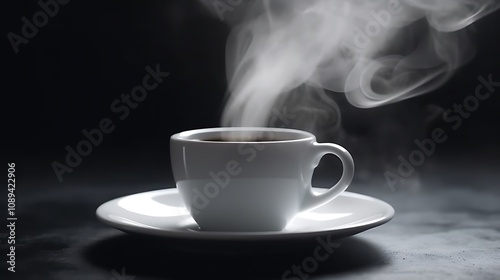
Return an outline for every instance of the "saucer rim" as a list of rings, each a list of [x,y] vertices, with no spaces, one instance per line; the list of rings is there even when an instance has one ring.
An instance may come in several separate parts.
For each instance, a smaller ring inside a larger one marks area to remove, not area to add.
[[[369,200],[384,205],[386,212],[383,217],[376,220],[371,220],[351,227],[346,224],[339,227],[327,228],[322,228],[321,230],[301,231],[268,231],[246,232],[211,231],[169,230],[154,228],[148,228],[137,226],[131,226],[109,218],[101,212],[105,211],[104,209],[122,199],[133,196],[142,195],[146,193],[178,194],[178,190],[175,188],[169,188],[140,192],[115,198],[101,204],[96,210],[97,219],[102,223],[109,226],[128,233],[160,237],[185,239],[212,240],[257,240],[289,239],[314,237],[321,235],[335,233],[336,236],[347,236],[354,235],[372,228],[377,227],[390,221],[395,216],[395,210],[389,203],[374,197],[362,194],[345,191],[338,196],[346,196],[364,201]],[[318,192],[323,192],[329,189],[319,188],[312,187],[313,191]]]

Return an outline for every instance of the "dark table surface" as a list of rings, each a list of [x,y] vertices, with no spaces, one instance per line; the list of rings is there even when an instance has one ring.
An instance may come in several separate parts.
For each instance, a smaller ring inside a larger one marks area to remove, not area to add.
[[[448,172],[442,171],[435,176],[415,177],[403,185],[390,188],[381,176],[355,181],[349,190],[383,199],[397,210],[394,219],[386,224],[359,234],[336,241],[339,245],[326,261],[320,262],[313,272],[301,275],[283,274],[313,254],[317,241],[310,239],[279,243],[239,242],[196,242],[181,240],[158,239],[127,234],[99,223],[95,216],[95,209],[102,203],[115,197],[149,190],[173,187],[172,179],[157,182],[141,183],[141,178],[127,180],[134,177],[133,170],[117,169],[117,174],[95,178],[82,176],[63,184],[46,185],[27,178],[30,183],[19,181],[17,191],[18,196],[16,231],[16,273],[7,273],[8,279],[187,279],[476,279],[500,279],[500,192],[498,188],[498,173],[493,169],[477,173],[472,169],[453,168]],[[5,233],[2,237],[2,274],[6,274],[5,259],[7,249]],[[324,187],[329,180],[318,180]],[[113,178],[123,178],[120,182],[113,183]],[[87,175],[83,169],[80,175]]]

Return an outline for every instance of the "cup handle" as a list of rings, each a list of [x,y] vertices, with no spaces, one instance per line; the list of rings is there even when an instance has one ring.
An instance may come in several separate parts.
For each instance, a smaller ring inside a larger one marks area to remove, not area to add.
[[[354,162],[352,157],[348,151],[344,148],[342,146],[330,143],[319,143],[315,142],[312,144],[314,168],[316,167],[323,156],[327,154],[334,154],[341,160],[343,167],[342,176],[338,182],[326,192],[316,196],[312,191],[312,187],[307,191],[302,204],[301,211],[306,211],[323,205],[332,200],[345,191],[353,179],[354,171]]]

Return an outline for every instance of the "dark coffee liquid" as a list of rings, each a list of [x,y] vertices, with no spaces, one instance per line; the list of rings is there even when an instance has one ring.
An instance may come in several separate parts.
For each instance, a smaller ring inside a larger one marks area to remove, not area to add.
[[[237,138],[233,139],[229,138],[212,138],[208,139],[204,139],[200,141],[205,141],[224,142],[264,142],[275,141],[279,141],[278,139],[264,138]]]

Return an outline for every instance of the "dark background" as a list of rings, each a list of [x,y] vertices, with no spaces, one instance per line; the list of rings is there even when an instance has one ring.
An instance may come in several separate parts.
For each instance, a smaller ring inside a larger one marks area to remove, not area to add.
[[[20,35],[23,16],[30,18],[40,8],[35,1],[7,1],[2,9],[2,109],[0,157],[4,163],[15,161],[19,210],[25,222],[18,228],[19,236],[29,243],[32,237],[49,232],[49,228],[63,231],[76,223],[70,216],[85,217],[86,225],[99,227],[92,211],[101,203],[117,196],[158,188],[173,187],[169,155],[169,137],[174,133],[189,129],[218,126],[226,90],[225,55],[225,40],[230,31],[229,27],[197,1],[73,1],[61,6],[59,13],[48,21],[28,43],[19,45],[19,53],[15,54],[7,38],[9,31]],[[473,61],[458,70],[455,76],[441,88],[427,95],[374,109],[357,109],[348,104],[342,94],[331,93],[342,109],[342,137],[321,140],[339,142],[351,151],[358,167],[354,185],[369,182],[378,182],[377,188],[390,193],[383,175],[385,169],[397,166],[397,155],[406,155],[414,148],[413,139],[429,137],[432,128],[443,127],[449,137],[416,173],[416,177],[406,181],[410,188],[403,191],[426,188],[425,182],[475,182],[479,179],[498,174],[500,165],[499,99],[497,91],[455,131],[441,121],[440,110],[450,108],[474,92],[479,74],[485,77],[492,73],[494,80],[500,81],[500,38],[500,13],[496,12],[473,25],[471,38],[476,40],[477,54]],[[66,146],[76,147],[77,143],[85,138],[80,131],[97,128],[101,119],[111,118],[116,127],[112,133],[104,135],[103,142],[70,173],[65,173],[60,183],[51,165],[55,161],[65,163]],[[123,93],[128,94],[134,86],[141,84],[148,65],[153,68],[157,65],[170,75],[122,121],[110,109],[111,103]],[[71,248],[72,240],[61,245],[35,241],[21,252],[20,260],[38,251]],[[330,166],[337,164],[335,159],[327,158],[321,165],[316,181],[326,186],[337,175],[330,175]],[[60,200],[58,206],[47,202],[35,203],[41,196],[47,201],[54,195]],[[39,215],[59,219],[59,223],[42,221]],[[46,272],[61,268],[56,264],[44,268]],[[80,209],[78,204],[91,199],[91,203]],[[471,184],[470,188],[482,189],[485,185]],[[484,183],[496,188],[497,180]]]
[[[84,138],[81,131],[97,128],[101,119],[107,117],[112,119],[116,127],[80,166],[65,179],[65,183],[77,178],[92,174],[95,167],[100,170],[119,165],[134,168],[134,172],[145,181],[168,178],[168,143],[170,134],[191,128],[217,126],[225,89],[224,54],[225,38],[229,30],[220,21],[209,16],[208,12],[193,1],[161,1],[91,2],[73,1],[62,7],[58,15],[50,20],[27,45],[21,45],[19,53],[15,55],[7,39],[3,41],[4,67],[4,104],[6,109],[3,128],[4,134],[2,146],[11,161],[28,168],[35,166],[30,172],[36,172],[37,176],[48,177],[46,182],[57,183],[50,164],[54,161],[64,162],[66,144],[73,147]],[[158,63],[162,72],[171,72],[170,76],[121,122],[109,107],[122,93],[129,94],[133,87],[141,84],[148,65],[154,68]],[[26,3],[17,3],[9,13],[5,31],[19,32],[22,24],[20,17],[34,13],[38,7],[34,1]],[[115,170],[116,178],[112,175],[113,181],[124,171]]]

